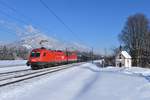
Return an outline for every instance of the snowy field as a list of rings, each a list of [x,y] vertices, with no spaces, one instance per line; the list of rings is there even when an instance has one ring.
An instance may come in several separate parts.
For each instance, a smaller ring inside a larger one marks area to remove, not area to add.
[[[125,68],[113,68],[115,67],[100,68],[90,63],[86,63],[79,66],[53,73],[47,75],[32,79],[12,85],[0,88],[0,100],[150,100],[150,78],[149,80],[150,73],[150,69],[145,69],[136,67],[127,69]]]
[[[0,60],[0,67],[8,67],[13,66],[11,67],[16,66],[25,65],[27,61],[28,60]]]
[[[30,67],[26,66],[26,64],[27,60],[0,60],[0,73],[8,72],[13,71],[21,70],[30,69]]]

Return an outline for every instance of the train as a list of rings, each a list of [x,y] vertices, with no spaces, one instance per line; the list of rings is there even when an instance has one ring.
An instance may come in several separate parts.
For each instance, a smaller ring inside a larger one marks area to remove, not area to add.
[[[78,57],[76,52],[75,51],[71,51],[53,50],[47,49],[43,47],[41,48],[33,49],[30,54],[28,60],[26,64],[28,65],[26,66],[32,66],[30,67],[34,70],[39,69],[50,67],[52,67],[58,65],[71,63],[76,62],[78,61]]]

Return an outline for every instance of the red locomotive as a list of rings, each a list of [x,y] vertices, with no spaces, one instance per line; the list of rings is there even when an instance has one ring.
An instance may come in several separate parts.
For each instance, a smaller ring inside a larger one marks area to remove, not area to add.
[[[38,69],[42,68],[51,67],[57,65],[69,63],[78,61],[77,60],[77,54],[74,52],[65,51],[55,50],[49,50],[45,48],[37,48],[39,49],[35,49],[31,51],[30,56],[28,60],[27,65],[30,66],[31,64],[31,68],[34,69]]]

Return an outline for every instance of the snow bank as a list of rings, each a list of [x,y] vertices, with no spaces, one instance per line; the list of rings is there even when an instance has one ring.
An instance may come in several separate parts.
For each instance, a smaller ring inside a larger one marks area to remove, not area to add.
[[[126,72],[128,72],[134,74],[140,74],[144,76],[150,76],[150,69],[146,68],[134,67],[130,68],[126,68],[125,71]]]
[[[0,60],[0,67],[8,67],[20,65],[25,65],[27,61],[28,60]]]
[[[121,67],[115,67],[109,66],[105,68],[101,68],[102,71],[109,71],[118,72],[126,74],[138,75],[145,76],[150,76],[150,69],[146,68],[135,67],[127,68],[123,67],[119,68]]]

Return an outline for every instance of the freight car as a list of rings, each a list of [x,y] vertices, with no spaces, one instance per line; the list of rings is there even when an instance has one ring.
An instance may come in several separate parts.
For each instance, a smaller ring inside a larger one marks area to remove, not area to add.
[[[38,69],[50,67],[58,65],[70,63],[78,61],[77,60],[77,56],[76,52],[63,51],[59,50],[51,50],[44,48],[37,48],[39,49],[35,49],[31,51],[29,58],[27,62],[27,64],[29,67],[30,65],[33,70],[36,69]]]

